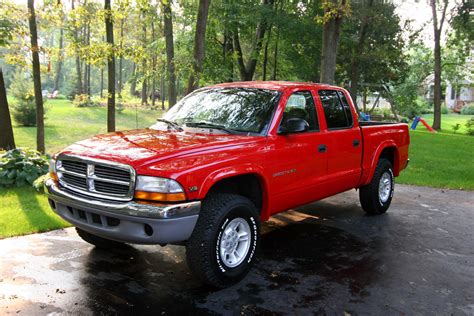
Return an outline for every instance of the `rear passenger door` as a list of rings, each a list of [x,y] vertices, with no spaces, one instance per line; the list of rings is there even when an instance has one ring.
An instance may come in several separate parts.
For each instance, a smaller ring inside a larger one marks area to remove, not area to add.
[[[355,187],[358,183],[361,172],[362,146],[362,142],[360,128],[353,122],[353,115],[345,94],[340,90],[319,90],[318,93],[325,119],[326,125],[325,134],[327,135],[328,173],[328,179],[332,188],[331,191],[335,193]]]

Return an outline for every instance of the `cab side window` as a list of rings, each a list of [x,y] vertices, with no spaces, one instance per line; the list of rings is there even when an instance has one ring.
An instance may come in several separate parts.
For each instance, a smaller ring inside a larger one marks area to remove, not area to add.
[[[314,100],[312,93],[309,91],[299,91],[292,94],[288,99],[286,104],[281,122],[282,124],[291,118],[296,118],[303,119],[307,121],[309,125],[309,131],[319,131],[319,126],[317,118]]]
[[[328,129],[335,129],[348,128],[353,125],[352,115],[350,111],[350,107],[345,97],[342,92],[333,90],[319,90],[318,93],[320,97],[322,104],[327,124]]]

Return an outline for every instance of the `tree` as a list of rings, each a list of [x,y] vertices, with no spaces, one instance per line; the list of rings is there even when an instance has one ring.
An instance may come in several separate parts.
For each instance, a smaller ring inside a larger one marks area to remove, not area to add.
[[[354,49],[354,55],[352,59],[350,73],[350,91],[354,104],[357,104],[357,97],[359,78],[359,65],[360,57],[364,49],[365,44],[368,30],[369,26],[369,21],[370,17],[367,11],[370,10],[373,5],[374,0],[368,0],[367,4],[367,8],[364,8],[364,14],[361,21],[360,29],[357,44]]]
[[[2,135],[0,138],[0,149],[12,149],[16,147],[15,144],[12,126],[10,113],[7,98],[5,85],[2,68],[0,66],[0,135]]]
[[[440,42],[441,38],[441,34],[446,15],[446,12],[448,4],[448,0],[442,0],[441,7],[441,15],[438,20],[438,6],[436,0],[430,0],[430,4],[431,6],[433,19],[434,41],[434,96],[433,100],[434,106],[434,116],[433,121],[432,128],[436,130],[441,130],[441,46]]]
[[[348,14],[350,8],[349,3],[345,0],[324,0],[323,3],[324,12],[323,21],[323,39],[321,53],[320,82],[323,83],[333,84],[336,70],[336,61],[341,25],[344,16]]]
[[[37,31],[35,10],[34,5],[34,0],[28,0],[28,11],[29,15],[28,17],[29,23],[30,35],[32,58],[32,71],[33,75],[34,91],[36,107],[36,126],[37,130],[36,137],[36,145],[38,152],[45,153],[44,124],[44,112],[42,95],[41,80],[40,66],[39,57],[39,51]]]
[[[266,10],[272,10],[274,0],[263,0],[262,7],[263,10],[262,15],[256,29],[255,36],[255,40],[250,55],[246,63],[245,61],[239,34],[239,28],[235,26],[232,34],[233,40],[233,48],[237,55],[237,59],[241,80],[246,81],[252,80],[255,72],[259,55],[263,45],[263,41],[268,25],[268,19]]]
[[[164,17],[164,31],[166,47],[167,64],[168,86],[168,93],[169,107],[171,108],[176,102],[177,97],[176,92],[176,80],[175,69],[174,50],[173,27],[172,17],[171,0],[161,0],[162,5]]]
[[[106,41],[108,45],[108,51],[109,53],[107,58],[108,80],[107,111],[107,131],[111,132],[115,131],[115,60],[114,45],[113,26],[111,5],[110,0],[105,0],[104,8],[105,10],[105,19],[106,37]]]
[[[399,82],[404,75],[406,66],[405,45],[402,35],[403,31],[400,25],[400,19],[396,12],[396,8],[391,2],[369,1],[365,3],[352,3],[352,14],[345,19],[342,29],[338,51],[338,60],[335,81],[340,82],[350,82],[349,87],[353,101],[356,102],[359,92],[367,93],[374,92],[382,93],[386,85],[391,86]],[[367,104],[363,103],[363,107]]]
[[[0,66],[0,136],[0,149],[12,149],[16,147],[15,144],[8,102],[7,98],[6,89],[2,68]],[[5,18],[1,18],[0,21],[0,47],[6,46],[12,38],[11,30],[13,26],[11,22]]]
[[[192,71],[188,81],[187,93],[191,93],[193,91],[198,88],[200,76],[202,71],[202,65],[205,53],[205,40],[207,20],[210,2],[210,0],[200,0],[199,5],[196,25],[194,45],[194,52],[193,71]]]

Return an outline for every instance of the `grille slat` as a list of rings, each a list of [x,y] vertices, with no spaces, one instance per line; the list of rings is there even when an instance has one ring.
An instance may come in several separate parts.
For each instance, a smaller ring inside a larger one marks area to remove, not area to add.
[[[63,157],[59,159],[58,175],[60,179],[60,183],[67,188],[84,194],[103,198],[125,200],[130,200],[133,195],[134,174],[133,169],[126,170],[127,165],[114,166],[101,162],[91,161],[84,159]]]
[[[87,170],[87,164],[80,162],[73,161],[69,161],[65,160],[67,161],[62,161],[62,165],[65,170],[74,172],[82,174],[86,174]]]

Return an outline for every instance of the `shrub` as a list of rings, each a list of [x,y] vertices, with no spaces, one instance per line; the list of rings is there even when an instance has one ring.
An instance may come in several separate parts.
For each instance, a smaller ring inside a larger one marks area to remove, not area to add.
[[[465,125],[467,129],[467,135],[474,136],[474,118],[472,118],[468,120]]]
[[[462,125],[458,123],[452,126],[452,128],[454,133],[457,133],[458,129],[459,130],[461,126]]]
[[[0,156],[0,187],[20,186],[33,183],[36,179],[48,172],[49,158],[40,154],[40,153],[34,150],[26,150],[19,148],[3,152]]]
[[[441,106],[441,114],[448,114],[448,108],[444,105],[445,106]]]
[[[125,108],[123,104],[124,103],[118,102],[120,103],[117,103],[115,108],[116,112],[116,113],[121,114],[122,114]]]
[[[77,107],[92,107],[101,105],[96,101],[90,98],[89,95],[85,94],[77,94],[79,95],[75,95],[75,97],[73,101],[73,105]]]
[[[36,126],[36,107],[35,103],[34,90],[32,81],[27,79],[22,72],[16,72],[13,79],[13,82],[10,88],[10,94],[16,99],[12,104],[12,114],[16,122],[24,126]]]
[[[474,115],[474,104],[470,104],[468,105],[467,105],[462,108],[460,113],[463,115]]]

